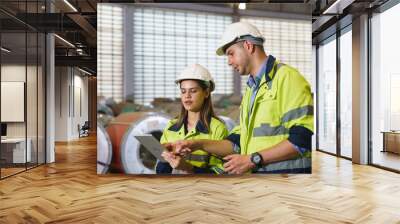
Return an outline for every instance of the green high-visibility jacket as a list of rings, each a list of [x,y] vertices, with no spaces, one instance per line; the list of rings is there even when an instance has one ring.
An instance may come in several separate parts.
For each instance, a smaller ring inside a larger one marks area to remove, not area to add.
[[[161,143],[174,142],[178,140],[196,140],[200,139],[219,140],[223,140],[228,134],[227,130],[224,123],[215,118],[209,118],[211,119],[209,123],[210,125],[209,129],[199,120],[195,128],[189,131],[185,135],[185,129],[184,125],[179,126],[177,123],[177,119],[174,119],[169,122],[163,132],[163,134],[160,140]],[[205,168],[222,167],[222,160],[216,156],[205,151],[200,149],[195,150],[184,159],[192,165],[199,168]]]
[[[251,109],[250,107],[252,91],[250,87],[247,87],[240,106],[240,123],[232,130],[228,139],[240,146],[240,153],[243,155],[248,155],[271,147],[287,139],[296,146],[309,149],[311,148],[311,137],[314,125],[313,116],[313,100],[309,83],[306,80],[295,68],[280,63],[271,56],[268,57],[267,68],[268,74],[263,75]],[[269,164],[262,168],[264,171],[285,170],[290,170],[302,168],[311,167],[311,152],[308,150],[294,159],[273,164]],[[309,141],[304,142],[303,136],[309,136]]]

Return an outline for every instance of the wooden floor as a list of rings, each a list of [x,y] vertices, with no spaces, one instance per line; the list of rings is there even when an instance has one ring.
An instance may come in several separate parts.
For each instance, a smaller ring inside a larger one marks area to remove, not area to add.
[[[24,168],[1,168],[1,178],[2,178],[18,173],[26,170],[25,166]]]
[[[368,166],[351,165],[351,162],[318,152],[313,153],[313,175],[273,175],[224,177],[220,178],[206,177],[179,177],[125,176],[121,175],[103,176],[96,175],[96,144],[93,136],[68,144],[58,144],[56,150],[56,163],[39,167],[0,181],[0,223],[173,223],[349,223],[400,223],[400,175]]]
[[[14,175],[21,172],[26,171],[28,169],[32,169],[38,166],[36,165],[38,164],[27,164],[27,167],[23,164],[16,167],[11,167],[1,168],[0,173],[1,171],[1,178],[5,178],[9,176]]]
[[[373,157],[372,159],[374,164],[375,164],[393,169],[398,170],[400,170],[400,154],[397,154],[389,152],[382,152],[379,150],[377,150],[373,152]]]

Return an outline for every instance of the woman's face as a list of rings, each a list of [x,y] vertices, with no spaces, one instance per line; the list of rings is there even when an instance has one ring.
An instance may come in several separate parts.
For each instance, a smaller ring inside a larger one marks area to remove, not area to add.
[[[197,81],[193,80],[184,80],[180,82],[181,100],[182,104],[186,110],[193,112],[199,112],[201,109],[205,99],[209,96],[209,94],[207,90],[203,90],[200,86]]]

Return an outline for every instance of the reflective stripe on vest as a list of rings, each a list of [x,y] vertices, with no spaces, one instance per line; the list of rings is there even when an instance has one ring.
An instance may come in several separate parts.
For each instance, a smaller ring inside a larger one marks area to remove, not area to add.
[[[313,115],[314,110],[312,105],[307,105],[302,107],[294,109],[293,109],[289,111],[284,114],[281,120],[282,123],[288,122],[292,120],[297,119],[304,116],[309,115]]]
[[[269,136],[273,136],[287,134],[289,133],[289,129],[286,128],[282,125],[273,127],[268,124],[261,124],[260,127],[254,128],[253,137]]]
[[[254,128],[253,136],[255,137],[268,136],[273,136],[287,134],[289,133],[289,129],[282,125],[276,126],[272,126],[268,123],[264,123],[259,126],[261,127]],[[284,115],[281,120],[281,123],[285,123],[299,118],[305,116],[309,115],[313,115],[313,106],[307,105],[302,107],[291,110],[284,114]]]
[[[273,171],[286,170],[297,169],[306,168],[310,168],[311,166],[311,158],[307,157],[301,157],[296,159],[273,163],[267,165],[261,168],[257,169],[257,172],[264,172]]]
[[[203,162],[208,163],[210,156],[208,155],[200,155],[194,154],[190,154],[185,157],[185,160],[199,162]]]

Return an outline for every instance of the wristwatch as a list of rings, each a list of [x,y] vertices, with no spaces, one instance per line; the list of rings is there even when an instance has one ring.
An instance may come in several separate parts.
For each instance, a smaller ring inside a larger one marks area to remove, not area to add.
[[[252,152],[250,159],[251,157],[251,162],[255,164],[256,166],[257,167],[261,167],[262,165],[263,159],[261,155],[257,152],[253,153]]]

